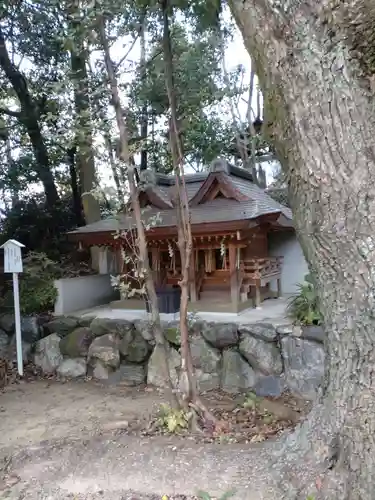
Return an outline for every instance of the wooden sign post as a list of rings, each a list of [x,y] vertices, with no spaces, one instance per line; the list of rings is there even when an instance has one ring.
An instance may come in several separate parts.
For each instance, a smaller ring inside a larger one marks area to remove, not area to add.
[[[21,325],[19,290],[19,285],[18,274],[23,272],[22,254],[21,249],[25,246],[16,240],[10,239],[0,247],[0,248],[4,249],[4,273],[13,273],[13,291],[14,299],[15,321],[16,336],[17,362],[18,372],[20,376],[23,376],[23,357],[22,348]]]

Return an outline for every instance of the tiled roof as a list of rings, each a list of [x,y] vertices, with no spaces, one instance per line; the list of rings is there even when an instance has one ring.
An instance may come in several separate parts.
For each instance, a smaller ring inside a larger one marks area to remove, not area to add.
[[[254,183],[249,172],[229,164],[220,160],[215,163],[207,173],[191,174],[185,176],[186,187],[189,201],[197,194],[207,178],[218,172],[226,174],[226,181],[232,183],[234,189],[243,195],[246,201],[239,201],[222,197],[207,201],[203,201],[199,204],[190,208],[192,224],[209,223],[250,220],[269,214],[279,213],[289,220],[291,226],[292,214],[291,210],[275,201],[263,190]],[[117,217],[107,219],[79,228],[71,233],[79,233],[112,232],[120,229],[128,229],[134,225],[132,217],[120,213]],[[161,210],[150,206],[144,212],[145,222],[155,219],[156,214],[159,221],[157,227],[172,227],[176,225],[176,216],[174,208]],[[155,190],[160,198],[169,204],[173,200],[174,184],[173,176],[157,175]]]

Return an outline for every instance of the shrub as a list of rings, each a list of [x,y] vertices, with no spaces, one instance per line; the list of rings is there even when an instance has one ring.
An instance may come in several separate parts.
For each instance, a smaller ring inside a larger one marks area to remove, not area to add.
[[[159,412],[157,421],[158,427],[162,428],[166,430],[170,433],[177,433],[188,428],[190,417],[190,415],[181,409],[175,409],[166,404],[162,404]]]
[[[54,280],[60,278],[62,274],[60,265],[48,258],[45,253],[31,252],[24,258],[24,267],[23,272],[20,276],[20,280],[19,284],[20,290],[20,305],[21,313],[28,314],[46,312],[52,310],[57,296],[57,291],[54,285]],[[3,298],[3,307],[13,307],[13,289],[9,287]]]
[[[304,283],[298,285],[299,291],[291,300],[288,305],[287,312],[290,318],[296,323],[308,326],[321,324],[323,319],[319,307],[318,295],[317,294],[312,277],[306,274]]]

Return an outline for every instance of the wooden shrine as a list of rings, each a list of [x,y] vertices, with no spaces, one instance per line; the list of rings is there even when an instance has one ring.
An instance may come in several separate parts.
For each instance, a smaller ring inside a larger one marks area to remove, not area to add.
[[[263,299],[281,295],[281,277],[283,261],[282,257],[269,255],[269,233],[276,231],[293,231],[291,211],[275,201],[254,183],[251,174],[246,170],[233,166],[222,160],[216,160],[208,172],[189,175],[185,179],[189,200],[194,248],[191,263],[190,301],[194,310],[219,311],[239,311],[252,305],[259,307]],[[181,270],[177,241],[176,217],[174,203],[174,177],[157,173],[154,184],[142,191],[142,205],[145,209],[146,234],[149,250],[149,260],[156,284],[160,286],[178,286]],[[131,211],[127,210],[116,217],[85,226],[69,233],[69,237],[83,245],[110,248],[117,253],[119,261],[119,272],[124,271],[125,264],[121,260],[121,247],[128,248],[126,235],[135,230]],[[126,237],[118,238],[113,237],[118,230]]]

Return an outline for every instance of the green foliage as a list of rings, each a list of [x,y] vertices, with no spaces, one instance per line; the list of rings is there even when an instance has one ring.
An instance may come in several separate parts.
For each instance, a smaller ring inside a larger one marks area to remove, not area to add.
[[[71,198],[65,197],[59,205],[55,206],[53,210],[47,208],[42,196],[33,195],[35,196],[20,201],[11,209],[5,213],[5,218],[1,224],[1,237],[0,239],[2,243],[11,238],[15,239],[24,244],[27,250],[44,252],[52,259],[60,259],[61,254],[71,250],[71,246],[67,245],[66,236],[66,232],[75,227],[75,215],[72,209],[72,203]]]
[[[189,424],[190,416],[188,413],[181,409],[175,409],[166,404],[162,404],[158,416],[157,425],[161,428],[168,431],[170,433],[178,433],[187,428]]]
[[[247,394],[245,399],[243,403],[243,407],[249,409],[255,409],[258,403],[258,398],[255,393],[253,393],[251,392]]]
[[[24,271],[20,276],[20,309],[23,314],[29,314],[52,311],[57,295],[57,291],[54,285],[54,280],[59,278],[63,275],[59,264],[51,260],[43,253],[30,252],[24,260]],[[8,307],[12,307],[13,303],[13,292],[10,288],[6,293],[3,302],[3,306]]]
[[[214,497],[213,497],[208,493],[204,491],[199,491],[198,490],[197,495],[200,500],[214,500]],[[227,500],[235,495],[235,490],[229,490],[219,497],[217,500]]]
[[[321,324],[323,320],[319,307],[319,300],[312,277],[306,274],[304,283],[298,285],[299,291],[291,300],[288,305],[287,311],[290,318],[296,323],[308,326]]]

